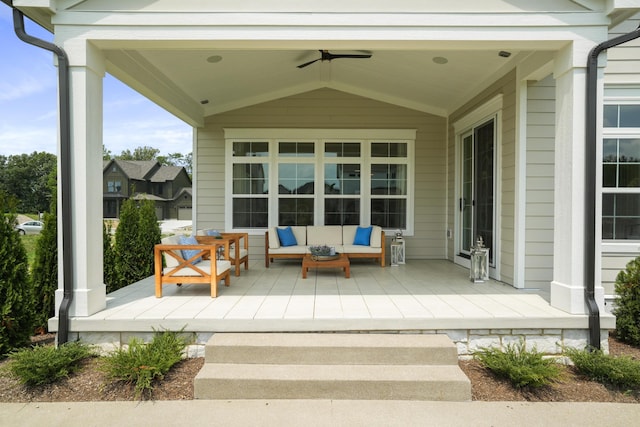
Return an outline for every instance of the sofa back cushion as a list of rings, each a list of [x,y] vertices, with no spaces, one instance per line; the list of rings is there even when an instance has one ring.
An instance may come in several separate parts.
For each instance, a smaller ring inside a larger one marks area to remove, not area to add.
[[[338,225],[326,225],[324,226],[307,226],[307,245],[320,245],[325,244],[329,246],[336,245],[342,245],[343,243],[342,226]]]
[[[280,248],[280,243],[277,231],[276,232],[276,227],[269,227],[268,231],[269,247],[271,249],[276,249]]]
[[[379,226],[374,226],[376,225],[372,226],[372,230],[370,240],[370,246],[376,248],[380,248],[386,243],[382,241],[382,228]]]
[[[276,229],[278,236],[281,247],[295,246],[298,244],[297,240],[290,226],[282,228],[278,228]]]
[[[179,244],[184,245],[199,245],[195,237],[196,236],[179,236]],[[182,252],[182,257],[187,260],[199,254],[201,251],[197,249],[184,249],[180,252]],[[196,264],[203,260],[200,256],[191,261],[191,264]]]
[[[269,227],[268,231],[269,241],[269,249],[279,249],[282,245],[278,234],[278,228],[281,230],[288,227],[280,226],[282,227]],[[306,231],[306,226],[290,226],[291,230],[298,246],[306,246],[307,242]]]
[[[161,239],[161,244],[170,245],[176,245],[180,244],[179,241],[179,236],[173,235]],[[165,253],[163,255],[166,268],[167,267],[175,267],[179,265],[179,262],[173,257]],[[173,252],[182,258],[182,254],[180,250],[174,250]]]
[[[370,243],[372,228],[371,226],[367,227],[357,227],[356,233],[353,242],[354,245],[365,246],[370,246]]]
[[[296,239],[297,243],[297,245],[302,246],[306,246],[308,241],[307,232],[307,227],[305,226],[291,226],[291,228]]]
[[[374,248],[381,248],[383,243],[382,240],[382,227],[374,225],[371,230],[369,245]],[[343,229],[343,240],[345,245],[350,245],[354,242],[358,226],[354,225],[346,225],[342,227]]]

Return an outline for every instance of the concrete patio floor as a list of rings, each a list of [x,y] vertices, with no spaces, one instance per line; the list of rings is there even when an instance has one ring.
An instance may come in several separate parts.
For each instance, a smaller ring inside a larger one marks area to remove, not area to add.
[[[124,342],[132,335],[149,333],[154,329],[184,330],[196,333],[204,343],[213,332],[346,332],[447,333],[459,346],[459,352],[464,355],[475,345],[489,344],[497,336],[500,343],[505,343],[505,337],[530,335],[530,341],[548,352],[557,352],[559,342],[581,345],[586,342],[587,315],[572,315],[550,306],[547,295],[541,292],[517,289],[497,281],[475,284],[468,280],[468,270],[445,260],[408,260],[407,264],[382,268],[368,261],[353,261],[349,280],[340,269],[310,269],[308,279],[302,279],[300,261],[276,261],[267,270],[262,260],[251,260],[249,270],[242,270],[240,277],[232,276],[230,288],[219,284],[218,298],[211,299],[208,285],[164,285],[162,298],[155,298],[153,276],[107,295],[107,308],[88,317],[70,318],[70,331],[92,342]],[[604,312],[601,319],[602,331],[615,328],[615,318]],[[51,319],[50,329],[57,329],[57,319]],[[476,343],[470,347],[472,338],[476,336]]]

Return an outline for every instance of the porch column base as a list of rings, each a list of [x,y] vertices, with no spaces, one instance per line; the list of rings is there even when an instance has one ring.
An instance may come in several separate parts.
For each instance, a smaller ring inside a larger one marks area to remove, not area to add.
[[[573,286],[555,281],[551,281],[550,292],[551,306],[559,309],[571,314],[588,314],[587,307],[585,301],[585,288],[582,286]],[[595,298],[601,314],[605,312],[604,295],[604,288],[601,286],[595,286]]]
[[[94,285],[91,289],[74,289],[73,294],[73,298],[69,312],[69,316],[82,317],[87,317],[106,308],[106,287],[103,283],[98,285]],[[58,289],[55,294],[56,308],[56,316],[58,316],[58,311],[63,298],[63,289]]]

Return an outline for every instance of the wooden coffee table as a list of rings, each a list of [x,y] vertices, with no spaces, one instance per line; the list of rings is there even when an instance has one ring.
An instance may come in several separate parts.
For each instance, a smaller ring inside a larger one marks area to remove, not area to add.
[[[348,256],[342,252],[337,259],[327,260],[314,260],[311,255],[307,255],[303,258],[302,267],[302,278],[306,279],[309,268],[342,268],[345,274],[345,278],[350,278],[350,264]]]

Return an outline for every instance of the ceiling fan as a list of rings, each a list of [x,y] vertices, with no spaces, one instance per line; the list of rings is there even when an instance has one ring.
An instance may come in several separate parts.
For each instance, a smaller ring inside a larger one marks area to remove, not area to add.
[[[363,54],[335,54],[331,53],[327,50],[319,50],[321,57],[311,61],[302,64],[297,66],[297,68],[303,68],[308,66],[318,61],[330,61],[334,59],[346,58],[359,59],[364,59],[373,57],[371,53]]]

